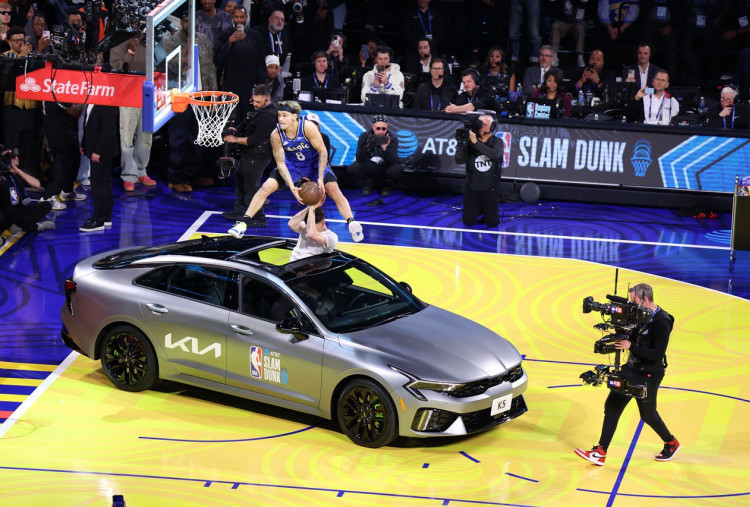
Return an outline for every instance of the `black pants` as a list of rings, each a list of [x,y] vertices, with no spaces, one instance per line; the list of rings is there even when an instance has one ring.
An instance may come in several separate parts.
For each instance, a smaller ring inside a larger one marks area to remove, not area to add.
[[[91,161],[90,166],[90,179],[93,201],[93,217],[99,219],[111,219],[114,201],[112,183],[112,157],[101,157],[99,163]]]
[[[40,157],[42,116],[41,108],[22,109],[6,104],[3,108],[3,122],[6,148],[18,148],[20,153],[20,168],[25,172],[41,180]]]
[[[72,191],[78,171],[80,163],[80,151],[77,144],[66,146],[50,146],[53,158],[49,173],[48,182],[45,188],[45,197],[48,198],[52,196],[57,195],[62,191],[68,193]]]
[[[241,156],[234,176],[235,188],[235,199],[233,207],[233,211],[240,212],[244,212],[260,186],[260,181],[265,169],[273,159],[270,155],[250,154],[246,153]],[[254,218],[263,217],[264,215],[262,206]]]
[[[633,372],[626,365],[622,371],[623,376],[633,384],[647,386],[647,397],[643,399],[636,399],[641,419],[653,429],[665,443],[675,439],[657,412],[657,395],[659,386],[663,378],[663,374],[649,374]],[[620,417],[632,397],[611,390],[605,403],[605,414],[599,444],[606,450],[611,442]]]
[[[0,233],[14,224],[20,227],[27,232],[36,232],[38,228],[37,222],[51,211],[52,207],[52,203],[45,201],[24,205],[9,206],[0,210],[0,227]]]
[[[499,216],[498,212],[500,196],[500,189],[498,184],[498,188],[491,190],[476,190],[466,189],[464,194],[463,203],[463,213],[462,218],[464,225],[469,226],[476,224],[478,215],[483,213],[485,224],[489,227],[497,227],[499,224]]]
[[[355,162],[348,167],[347,172],[352,175],[361,187],[371,188],[377,185],[383,185],[387,187],[393,188],[397,187],[403,168],[400,164],[394,164],[389,166],[377,164],[371,161],[359,162]]]
[[[197,122],[191,110],[175,114],[168,124],[169,154],[168,181],[172,184],[184,184],[200,176],[203,159],[202,148],[194,144],[198,129]]]

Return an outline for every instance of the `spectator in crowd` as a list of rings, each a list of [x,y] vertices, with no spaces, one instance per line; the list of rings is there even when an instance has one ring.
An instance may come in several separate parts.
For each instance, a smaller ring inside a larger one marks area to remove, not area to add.
[[[451,97],[456,93],[456,86],[445,80],[446,62],[441,58],[436,58],[432,60],[430,67],[430,79],[420,84],[416,91],[413,105],[413,109],[436,111],[443,111],[450,102]]]
[[[626,2],[619,0],[598,0],[598,22],[595,37],[595,44],[607,54],[612,55],[618,54],[618,45],[627,45],[631,41],[635,41],[636,33],[628,28],[637,20],[640,12],[639,0],[633,0]]]
[[[653,46],[648,43],[640,43],[637,47],[637,64],[635,65],[626,67],[623,71],[622,80],[627,83],[630,89],[630,96],[633,97],[637,91],[643,88],[651,86],[654,78],[661,69],[650,62],[653,51]]]
[[[202,90],[218,90],[217,71],[214,61],[214,50],[213,45],[209,37],[196,29],[195,34],[195,41],[198,47],[198,57],[200,68]],[[187,61],[189,57],[189,46],[187,42],[190,19],[188,13],[182,13],[180,20],[180,29],[172,34],[166,33],[162,41],[163,47],[168,54],[178,46],[182,47],[181,55],[183,78],[187,71]]]
[[[480,85],[480,73],[475,69],[466,69],[461,74],[461,79],[463,87],[463,91],[456,92],[445,109],[446,113],[462,113],[486,109],[493,109],[494,105],[494,98],[484,96],[481,92]]]
[[[19,27],[24,28],[27,23],[35,13],[35,10],[33,6],[33,0],[17,0],[12,2],[12,9],[10,27]]]
[[[399,98],[399,102],[403,108],[402,100],[404,91],[404,77],[400,70],[400,65],[391,62],[393,54],[391,48],[386,46],[380,46],[375,51],[375,68],[367,72],[363,77],[361,97],[362,102],[365,103],[367,94],[380,94],[397,95]]]
[[[276,54],[270,52],[264,53],[262,36],[255,30],[245,30],[245,25],[247,18],[247,13],[244,7],[239,6],[234,9],[233,17],[234,25],[221,35],[216,58],[223,63],[224,72],[222,88],[239,96],[238,112],[243,118],[247,111],[253,85],[262,81],[266,75],[265,64],[265,55]]]
[[[81,150],[90,160],[90,174],[93,202],[93,215],[78,229],[83,232],[89,232],[101,230],[112,225],[112,214],[114,203],[111,174],[113,162],[119,153],[120,146],[117,142],[117,125],[119,112],[117,107],[88,104],[84,113],[85,117],[84,135]]]
[[[276,55],[279,59],[280,65],[284,66],[288,54],[293,53],[293,48],[292,37],[289,30],[286,26],[286,21],[283,10],[272,10],[267,19],[267,23],[254,27],[253,30],[260,35],[260,54],[265,55]]]
[[[10,165],[0,164],[0,233],[6,229],[10,229],[12,233],[23,231],[32,232],[54,229],[55,225],[51,220],[39,221],[51,211],[52,204],[48,201],[42,200],[33,204],[26,194],[26,187],[40,187],[40,181],[19,168],[19,158],[16,156],[10,159]],[[10,150],[3,149],[1,155],[10,156]]]
[[[611,91],[615,82],[615,77],[612,71],[604,68],[604,53],[598,49],[591,52],[587,66],[581,70],[580,75],[575,84],[575,92],[582,91],[586,94],[591,94],[596,97],[603,98],[607,92]]]
[[[504,86],[511,91],[516,91],[516,77],[514,73],[509,73],[507,62],[505,60],[505,53],[501,48],[493,47],[488,50],[486,60],[482,70],[483,75],[497,77],[501,78]]]
[[[41,103],[35,100],[21,99],[17,98],[14,90],[5,90],[2,113],[3,119],[4,145],[10,147],[17,147],[21,153],[20,161],[23,171],[37,179],[41,178],[40,165],[40,133],[42,124]],[[4,57],[13,58],[19,58],[29,56],[33,50],[31,44],[26,42],[23,28],[13,27],[7,31],[7,40],[12,48],[3,54]]]
[[[328,68],[341,80],[350,68],[349,58],[345,55],[346,43],[346,37],[340,33],[334,33],[330,39],[328,48],[326,52],[329,60],[329,64]]]
[[[522,82],[522,90],[524,95],[529,96],[545,82],[545,76],[548,71],[558,69],[552,65],[557,57],[553,48],[549,45],[542,45],[539,51],[538,65],[534,65],[526,68]]]
[[[238,126],[230,129],[234,133],[224,136],[224,142],[237,144],[241,152],[234,178],[235,188],[235,197],[232,211],[223,213],[224,217],[231,220],[242,220],[245,211],[248,207],[254,194],[258,191],[262,175],[273,159],[270,142],[270,135],[275,130],[277,123],[278,109],[271,99],[271,90],[265,85],[258,85],[253,88],[252,101],[254,109],[238,122],[231,122]],[[258,223],[266,221],[262,206],[253,219]]]
[[[120,107],[119,117],[121,177],[125,191],[134,191],[136,181],[146,186],[155,186],[156,182],[146,174],[146,170],[150,157],[152,142],[152,133],[143,130],[142,117],[143,108],[135,107]],[[110,53],[110,64],[113,69],[124,71],[139,72],[146,73],[146,48],[138,43],[141,35],[137,34],[112,49]]]
[[[374,187],[380,187],[380,194],[385,197],[389,196],[397,184],[403,170],[398,157],[398,139],[395,133],[388,129],[388,119],[386,115],[377,114],[373,116],[371,130],[363,132],[359,137],[356,152],[356,160],[348,167],[347,172],[353,176],[361,188],[363,196],[371,195]]]
[[[196,12],[196,21],[199,32],[207,36],[211,41],[213,48],[216,49],[219,44],[219,37],[235,25],[232,20],[232,14],[221,10],[217,10],[215,6],[215,0],[201,0],[201,9]]]
[[[329,61],[328,56],[325,51],[315,51],[311,58],[314,68],[314,72],[304,77],[301,82],[301,90],[313,92],[316,89],[336,89],[340,88],[338,78],[329,68]]]
[[[671,125],[672,119],[679,114],[679,104],[677,100],[669,94],[666,90],[669,86],[669,75],[667,71],[663,70],[659,70],[654,77],[652,84],[652,88],[644,87],[638,90],[634,97],[635,101],[631,105],[630,117],[637,123],[642,123],[648,125]]]
[[[540,0],[510,0],[509,27],[508,36],[510,40],[511,48],[511,60],[515,62],[519,61],[520,55],[520,30],[522,23],[522,18],[525,11],[526,15],[525,22],[525,27],[527,31],[526,38],[528,42],[528,59],[530,63],[536,63],[541,62],[537,56],[540,51],[541,38],[540,33]]]
[[[0,54],[10,50],[10,46],[6,39],[7,39],[7,32],[10,27],[10,23],[12,11],[9,3],[4,2],[0,2]]]
[[[225,0],[221,6],[222,10],[224,11],[231,16],[235,7],[237,6],[237,2],[233,0]]]
[[[50,43],[50,39],[49,35],[45,36],[44,32],[48,30],[47,22],[42,14],[34,14],[30,21],[30,26],[26,27],[25,32],[30,38],[34,54],[45,55],[51,52]]]
[[[285,85],[284,79],[282,76],[280,63],[278,57],[275,55],[269,55],[265,57],[266,73],[266,78],[264,84],[269,88],[271,100],[274,102],[278,102],[284,99]]]
[[[424,39],[429,40],[436,54],[440,53],[442,46],[445,33],[444,24],[442,13],[438,10],[430,7],[431,0],[416,0],[416,6],[407,9],[403,24],[403,28],[404,40],[409,51],[413,52],[416,47],[419,40]]]
[[[433,58],[431,42],[425,37],[417,42],[416,53],[410,52],[406,57],[405,72],[419,76],[419,81],[420,83],[426,80],[429,73],[430,64]]]
[[[74,187],[75,180],[80,164],[80,149],[78,131],[78,121],[84,109],[83,104],[71,104],[49,101],[43,104],[44,113],[43,130],[52,156],[52,160],[48,173],[48,181],[46,185],[43,199],[50,201],[54,210],[62,210],[67,207],[62,201],[76,201],[85,200],[87,194],[75,192]]]
[[[550,113],[550,118],[570,118],[572,114],[572,105],[570,95],[562,90],[563,82],[562,70],[557,69],[552,69],[545,73],[544,85],[532,93],[532,99],[541,99],[549,101],[552,105],[552,109]]]
[[[678,68],[677,63],[678,43],[682,24],[686,22],[686,11],[683,0],[676,2],[672,0],[656,0],[646,15],[642,15],[642,40],[651,44],[655,52],[657,47],[660,60],[672,77],[676,76]]]
[[[720,93],[720,99],[719,103],[709,108],[707,115],[707,125],[712,128],[729,129],[746,129],[750,128],[750,108],[743,104],[737,102],[739,93],[736,87],[729,85],[723,87]]]
[[[555,18],[552,24],[550,34],[550,42],[553,49],[554,53],[558,53],[561,39],[572,32],[574,38],[577,57],[577,67],[584,67],[584,49],[587,23],[585,17],[588,0],[566,0],[555,2]]]
[[[365,52],[363,46],[358,55],[360,66],[363,70],[365,72],[374,68],[376,50],[380,47],[386,46],[386,44],[381,40],[377,38],[370,38],[365,45],[367,49]]]

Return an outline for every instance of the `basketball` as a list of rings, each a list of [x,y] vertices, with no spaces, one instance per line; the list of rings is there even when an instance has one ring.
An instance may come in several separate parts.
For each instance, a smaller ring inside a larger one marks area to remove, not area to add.
[[[300,185],[299,190],[299,196],[303,203],[308,206],[312,206],[319,203],[322,197],[320,189],[317,183],[312,181],[306,181]]]

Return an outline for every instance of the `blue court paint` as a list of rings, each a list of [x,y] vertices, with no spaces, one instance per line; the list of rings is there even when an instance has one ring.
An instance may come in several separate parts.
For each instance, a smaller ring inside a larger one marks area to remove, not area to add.
[[[470,460],[476,463],[480,463],[480,460],[478,460],[475,458],[474,458],[467,453],[463,451],[459,451],[460,455],[461,454]]]
[[[422,466],[423,469],[425,469],[429,467],[429,463],[424,463]]]
[[[281,434],[242,439],[231,439],[209,440],[186,439],[140,436],[137,438],[147,440],[168,441],[186,443],[226,443],[243,442],[264,440],[288,436],[300,433],[316,428],[318,426],[308,426],[308,427],[293,431]]]
[[[611,507],[613,504],[625,474],[627,468],[644,425],[643,420],[640,420],[628,450],[614,485],[607,502],[607,507]]]
[[[537,480],[525,477],[515,474],[509,472],[505,472],[505,475],[531,482],[536,483],[540,482]]]

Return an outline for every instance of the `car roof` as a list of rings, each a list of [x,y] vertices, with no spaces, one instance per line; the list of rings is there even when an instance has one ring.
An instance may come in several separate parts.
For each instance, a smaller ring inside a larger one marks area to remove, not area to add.
[[[335,250],[331,253],[325,253],[289,262],[285,259],[272,262],[268,261],[264,253],[274,250],[292,250],[296,244],[297,240],[263,236],[245,236],[239,239],[231,236],[203,236],[197,239],[165,245],[150,247],[139,247],[113,253],[96,261],[92,266],[97,269],[117,269],[130,267],[134,262],[142,266],[144,261],[157,261],[164,256],[184,256],[188,258],[199,258],[240,263],[266,271],[286,280],[307,274],[341,266],[360,259],[354,256]]]

